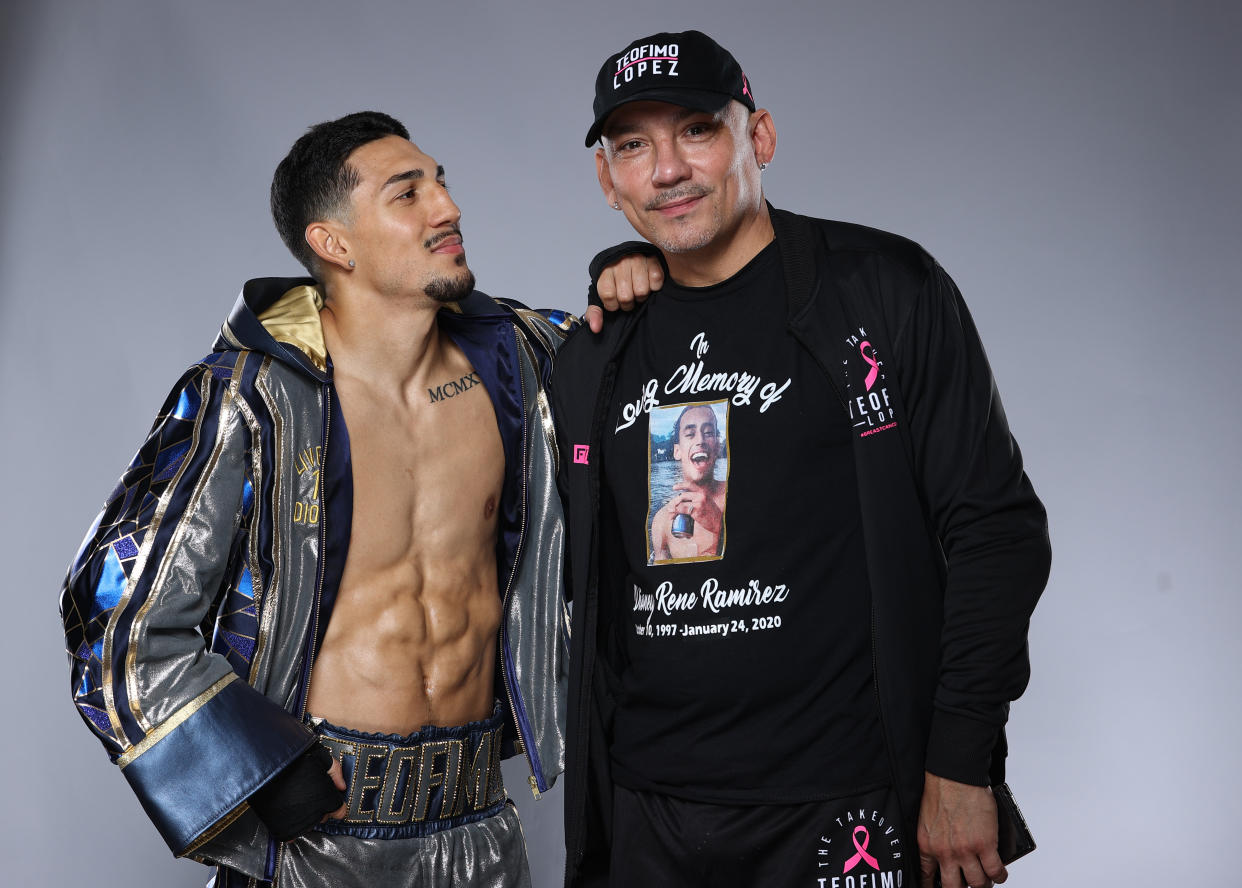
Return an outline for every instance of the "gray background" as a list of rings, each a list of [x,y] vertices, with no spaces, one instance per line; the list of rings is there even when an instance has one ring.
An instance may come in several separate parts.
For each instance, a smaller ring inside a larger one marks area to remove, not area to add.
[[[6,618],[0,652],[9,739],[1,857],[6,885],[201,885],[205,870],[173,860],[71,707],[56,608],[57,587],[83,533],[182,367],[204,353],[245,277],[298,272],[271,228],[265,201],[271,170],[306,125],[361,108],[382,108],[406,120],[420,145],[447,166],[481,288],[543,306],[581,307],[587,256],[630,231],[599,197],[589,152],[582,148],[594,73],[606,54],[653,30],[703,27],[738,55],[778,128],[780,145],[764,186],[778,206],[895,230],[924,243],[955,277],[973,308],[1034,482],[1052,515],[1054,574],[1031,631],[1033,683],[1011,714],[1011,780],[1042,847],[1012,869],[1012,886],[1230,884],[1242,786],[1238,733],[1239,527],[1239,301],[1242,6],[1234,2],[1003,2],[729,2],[362,3],[10,2],[0,11],[0,226],[0,404]],[[559,790],[533,805],[513,770],[509,786],[522,801],[538,886],[554,885],[560,869]]]

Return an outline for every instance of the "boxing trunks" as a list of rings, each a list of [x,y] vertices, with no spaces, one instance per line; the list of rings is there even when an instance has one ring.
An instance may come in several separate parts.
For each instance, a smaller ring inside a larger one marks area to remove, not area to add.
[[[343,820],[332,819],[282,847],[274,883],[281,888],[321,888],[325,886],[382,886],[386,888],[469,885],[490,888],[529,888],[530,880],[524,838],[514,805],[507,800],[500,769],[501,718],[498,704],[490,718],[458,727],[427,726],[406,737],[358,732],[313,719],[312,725],[320,740],[341,764],[347,787],[347,813]]]

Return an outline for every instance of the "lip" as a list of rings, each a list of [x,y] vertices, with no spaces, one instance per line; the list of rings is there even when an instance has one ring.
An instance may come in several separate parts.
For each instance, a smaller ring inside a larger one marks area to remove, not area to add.
[[[692,210],[704,197],[700,195],[691,197],[669,204],[658,207],[657,212],[667,217],[674,217],[683,215]]]
[[[460,254],[464,252],[461,235],[450,235],[439,242],[431,251],[432,253],[449,254]]]

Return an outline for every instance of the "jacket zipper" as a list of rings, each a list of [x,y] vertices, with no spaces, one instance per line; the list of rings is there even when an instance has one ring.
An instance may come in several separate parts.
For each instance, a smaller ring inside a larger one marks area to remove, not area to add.
[[[525,535],[527,496],[527,474],[525,469],[527,453],[527,432],[525,382],[525,372],[517,339],[519,332],[516,325],[512,325],[515,339],[514,355],[518,365],[521,402],[522,437],[520,477],[521,481],[521,501],[519,535],[512,566],[502,599],[502,621],[498,644],[502,679],[518,742],[526,758],[531,772],[528,781],[534,799],[540,800],[541,793],[532,750],[523,732],[510,676],[510,663],[507,655],[508,647],[507,614],[514,581],[520,561]]]

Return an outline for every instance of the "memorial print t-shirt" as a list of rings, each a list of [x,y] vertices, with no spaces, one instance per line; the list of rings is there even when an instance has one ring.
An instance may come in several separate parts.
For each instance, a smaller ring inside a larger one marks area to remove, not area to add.
[[[619,696],[612,750],[614,779],[621,784],[706,801],[762,803],[836,797],[887,780],[872,673],[870,599],[864,556],[849,422],[823,371],[789,333],[779,255],[773,242],[731,280],[693,290],[670,283],[653,297],[621,363],[603,443],[604,469],[625,559],[604,568],[626,573],[624,586],[605,614],[621,652]]]

